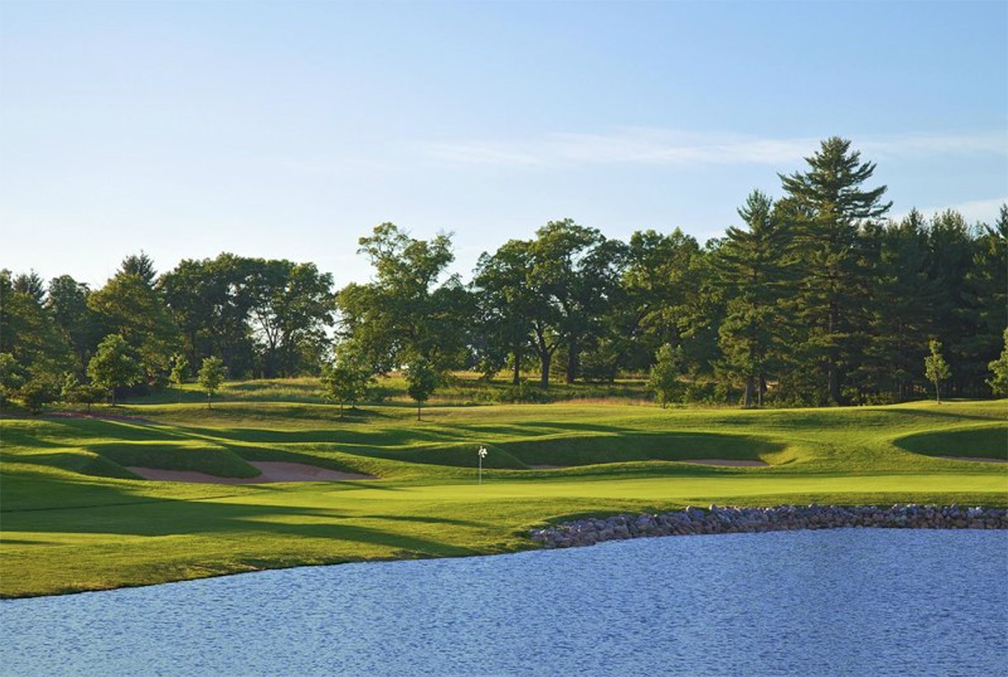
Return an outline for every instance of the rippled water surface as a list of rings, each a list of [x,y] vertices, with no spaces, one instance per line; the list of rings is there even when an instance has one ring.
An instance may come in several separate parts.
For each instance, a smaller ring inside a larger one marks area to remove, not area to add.
[[[506,556],[299,568],[136,589],[0,602],[0,675],[114,675],[558,675],[566,676],[751,675],[1008,675],[1008,531],[844,530],[643,539],[562,551],[538,551]]]

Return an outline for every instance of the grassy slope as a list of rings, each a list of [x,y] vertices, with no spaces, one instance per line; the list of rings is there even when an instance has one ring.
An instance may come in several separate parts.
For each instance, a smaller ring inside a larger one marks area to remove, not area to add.
[[[867,503],[903,501],[1008,505],[1008,466],[948,460],[935,455],[1004,456],[1008,440],[1005,402],[924,403],[878,408],[754,411],[655,408],[614,404],[568,404],[430,408],[418,424],[411,408],[392,404],[337,419],[336,408],[298,396],[301,385],[265,384],[268,395],[289,401],[264,401],[263,391],[245,383],[231,387],[228,400],[209,412],[197,403],[149,400],[116,411],[142,420],[4,419],[0,463],[0,595],[23,596],[146,584],[271,567],[359,560],[502,552],[529,546],[525,531],[532,525],[573,515],[671,508],[688,504]],[[228,486],[149,482],[132,479],[122,464],[195,469],[222,475],[249,475],[248,460],[290,460],[377,474],[382,481]],[[771,467],[722,468],[676,463],[675,458],[763,458]],[[482,443],[491,449],[483,487],[475,487],[475,448]],[[536,464],[573,466],[557,470],[529,471]]]

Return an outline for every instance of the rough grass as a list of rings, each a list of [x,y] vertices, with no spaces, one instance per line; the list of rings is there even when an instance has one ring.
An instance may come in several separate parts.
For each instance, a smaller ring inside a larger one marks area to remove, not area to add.
[[[585,383],[567,384],[561,379],[553,379],[548,390],[544,392],[538,389],[538,375],[526,374],[523,378],[528,389],[537,397],[549,402],[619,402],[629,404],[646,404],[650,397],[641,378],[621,378],[612,383]],[[266,379],[251,381],[226,382],[214,398],[214,402],[274,402],[278,401],[321,404],[327,402],[323,399],[319,378],[304,377],[295,379]],[[474,372],[452,372],[439,387],[428,403],[432,406],[448,405],[463,406],[500,403],[512,388],[510,378],[502,375],[489,380]],[[179,388],[170,388],[161,393],[134,399],[133,403],[201,403],[206,404],[206,398],[195,383],[188,383]],[[379,379],[376,384],[384,404],[415,406],[407,394],[405,378],[398,373]]]
[[[1008,466],[944,459],[941,455],[992,456],[1008,447],[1007,401],[799,410],[664,409],[613,403],[429,407],[419,424],[411,407],[393,403],[338,415],[338,407],[310,399],[311,383],[295,381],[229,385],[228,398],[208,411],[200,398],[145,398],[113,411],[118,418],[4,418],[0,432],[0,594],[7,596],[50,594],[163,582],[272,567],[378,559],[496,553],[528,547],[527,528],[573,515],[668,509],[689,504],[863,503],[922,502],[1008,505]],[[377,475],[377,481],[226,486],[144,481],[131,477],[124,464],[195,470],[220,475],[249,476],[249,460],[285,460]],[[677,462],[689,458],[763,459],[769,467],[712,467]],[[489,447],[483,486],[476,486],[476,449]],[[529,470],[539,464],[565,467],[549,470]]]

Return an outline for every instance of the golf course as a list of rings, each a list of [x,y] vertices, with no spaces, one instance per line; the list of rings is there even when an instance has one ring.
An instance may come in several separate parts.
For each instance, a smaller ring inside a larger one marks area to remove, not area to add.
[[[888,406],[809,409],[662,408],[633,398],[634,387],[613,388],[614,395],[539,404],[479,404],[451,393],[432,400],[417,422],[417,410],[403,397],[344,411],[318,397],[316,381],[301,379],[227,383],[210,409],[195,387],[94,409],[92,415],[56,409],[40,416],[8,415],[2,419],[0,593],[4,597],[38,596],[145,585],[273,568],[358,561],[495,554],[531,548],[530,528],[578,516],[665,510],[689,505],[864,504],[921,503],[1008,506],[1008,400],[919,402]],[[275,481],[263,468],[280,468],[302,479],[329,478],[323,481]],[[480,485],[477,450],[487,448]]]

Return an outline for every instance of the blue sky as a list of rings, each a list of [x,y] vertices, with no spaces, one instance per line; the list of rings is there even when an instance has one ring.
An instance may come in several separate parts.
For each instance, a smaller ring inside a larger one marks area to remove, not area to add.
[[[355,242],[379,222],[392,221],[423,238],[442,230],[455,232],[457,268],[466,278],[479,254],[513,237],[527,237],[547,220],[568,217],[619,238],[643,228],[682,229],[704,241],[738,221],[735,210],[753,187],[780,194],[777,172],[793,172],[827,135],[843,135],[878,165],[876,182],[888,184],[895,213],[959,206],[970,219],[990,219],[1008,195],[1008,2],[602,3],[74,2],[3,2],[0,8],[0,267],[62,274],[100,286],[125,255],[144,248],[164,271],[181,259],[214,256],[220,252],[315,261],[341,284],[370,275]]]

